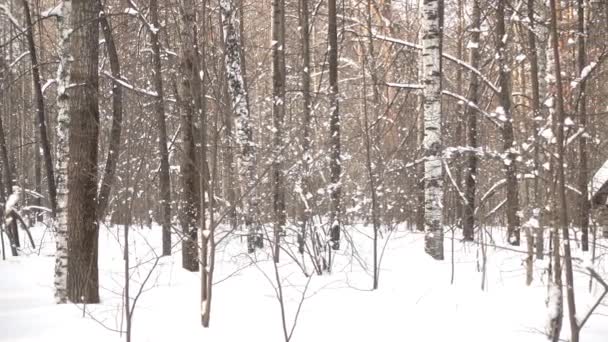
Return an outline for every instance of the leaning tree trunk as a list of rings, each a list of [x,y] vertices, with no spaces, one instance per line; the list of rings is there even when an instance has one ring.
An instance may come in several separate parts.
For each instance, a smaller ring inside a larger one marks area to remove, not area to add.
[[[285,197],[285,192],[282,150],[284,143],[283,123],[285,114],[285,84],[286,80],[285,59],[285,36],[284,23],[285,17],[284,6],[285,8],[284,0],[272,0],[272,31],[271,46],[272,52],[273,102],[272,111],[274,131],[273,142],[274,147],[273,164],[273,207],[275,219],[274,236],[274,250],[273,254],[275,262],[279,262],[280,244],[280,238],[285,228],[286,220]]]
[[[121,80],[121,74],[120,65],[111,26],[107,16],[104,11],[100,16],[100,23],[103,33],[110,64],[111,73],[114,80],[112,82],[112,120],[107,157],[98,197],[98,207],[97,216],[99,221],[102,221],[109,203],[110,193],[114,182],[116,169],[120,150],[123,116],[123,108],[122,87],[116,80]]]
[[[151,46],[153,54],[153,81],[157,96],[154,102],[154,107],[158,128],[158,140],[160,156],[160,163],[159,180],[162,234],[162,254],[166,256],[171,254],[171,190],[170,181],[169,158],[167,143],[167,134],[165,118],[164,101],[164,95],[160,46],[159,34],[160,30],[158,11],[158,0],[150,0],[150,25],[149,31],[151,38]]]
[[[98,86],[98,50],[99,26],[97,21],[100,9],[98,1],[72,0],[72,22],[69,47],[73,59],[70,71],[70,87],[67,91],[69,104],[70,127],[68,173],[68,244],[69,258],[67,280],[68,299],[75,303],[99,303],[98,274],[98,259],[97,190],[97,164],[99,125]]]
[[[496,10],[496,42],[499,70],[499,78],[500,90],[499,99],[501,110],[498,111],[499,118],[503,123],[502,129],[504,158],[503,159],[503,168],[505,173],[506,181],[507,200],[506,204],[508,239],[509,243],[513,245],[520,245],[520,220],[518,212],[519,211],[518,186],[516,164],[516,155],[514,151],[514,139],[513,124],[511,108],[511,81],[510,68],[507,59],[507,43],[508,39],[505,24],[505,1],[498,0]]]
[[[197,160],[195,151],[194,130],[194,116],[200,114],[200,100],[196,99],[201,89],[200,84],[198,50],[196,22],[196,6],[192,0],[184,0],[181,5],[183,24],[181,31],[181,58],[180,62],[181,80],[179,84],[182,128],[182,150],[181,173],[182,192],[181,207],[181,221],[183,237],[182,248],[182,268],[191,271],[198,271],[199,267],[197,239],[197,223],[200,207],[199,186],[198,177],[204,177],[204,173],[197,177],[196,164]],[[206,161],[202,159],[200,165],[203,166]]]
[[[467,155],[467,166],[465,180],[465,197],[467,201],[464,206],[463,229],[463,236],[465,240],[472,241],[474,237],[476,188],[477,186],[477,154],[473,151]],[[471,35],[469,58],[470,65],[475,69],[479,70],[480,60],[480,32],[478,29],[481,24],[481,9],[479,0],[474,0],[471,17],[471,25],[473,28]],[[478,146],[477,135],[477,114],[471,107],[467,107],[466,111],[467,129],[466,137],[468,146],[475,150]],[[480,85],[479,78],[471,71],[470,76],[468,95],[471,102],[477,104],[480,97]]]
[[[50,148],[50,144],[47,133],[45,114],[44,100],[42,92],[40,76],[40,66],[38,62],[33,33],[33,27],[31,19],[29,5],[27,0],[22,0],[25,22],[29,29],[26,32],[28,45],[32,66],[33,87],[34,93],[34,100],[36,104],[36,108],[41,145],[45,162],[45,167],[47,179],[49,198],[53,215],[56,214],[57,203],[55,179]],[[37,156],[39,151],[35,151]]]
[[[442,261],[444,257],[443,244],[443,216],[442,212],[443,196],[442,142],[441,136],[442,126],[441,118],[442,64],[441,60],[442,48],[443,0],[424,0],[422,27],[422,49],[424,96],[424,138],[423,142],[425,159],[424,164],[425,209],[424,213],[425,225],[425,251],[434,258]]]
[[[55,217],[56,247],[55,278],[54,282],[55,288],[55,300],[59,303],[67,303],[68,246],[68,215],[67,211],[68,201],[68,188],[67,184],[68,174],[68,160],[69,156],[68,145],[68,139],[70,123],[70,107],[71,95],[68,91],[71,80],[70,76],[73,58],[70,45],[73,23],[72,0],[63,0],[61,15],[57,18],[59,35],[59,64],[57,76],[57,103],[58,109],[56,131],[56,165],[55,169],[57,192],[57,208]]]
[[[330,183],[329,187],[330,191],[330,245],[332,250],[339,250],[340,246],[340,226],[341,204],[341,174],[342,170],[340,157],[341,151],[341,128],[339,111],[338,68],[338,50],[336,0],[328,0],[328,32],[329,50],[328,54],[329,74],[329,96],[330,118],[329,128],[330,138]],[[330,268],[331,266],[331,257],[330,259]]]
[[[253,133],[250,113],[247,102],[248,96],[244,81],[243,69],[241,53],[241,40],[238,27],[240,25],[236,11],[236,0],[220,0],[220,6],[223,29],[225,50],[225,66],[232,109],[235,115],[236,136],[236,143],[240,148],[241,152],[238,158],[238,170],[241,183],[241,195],[244,199],[243,212],[245,226],[248,232],[247,243],[249,253],[253,252],[255,248],[263,245],[262,235],[253,223],[257,200],[255,194],[255,188],[257,184],[257,178],[255,162],[255,145],[253,141]]]

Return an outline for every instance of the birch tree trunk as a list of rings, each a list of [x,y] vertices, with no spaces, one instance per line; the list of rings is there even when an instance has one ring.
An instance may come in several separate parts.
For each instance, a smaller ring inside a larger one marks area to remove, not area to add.
[[[98,1],[80,0],[73,0],[71,34],[69,46],[73,60],[70,70],[70,82],[68,94],[70,122],[68,174],[68,244],[69,258],[67,278],[68,299],[75,303],[99,303],[98,268],[97,182],[97,164],[99,125],[98,88],[98,52],[99,26],[98,19],[100,7]]]
[[[441,122],[442,112],[441,98],[442,84],[442,63],[441,59],[442,49],[443,9],[444,4],[443,0],[423,0],[422,35],[422,49],[424,96],[424,138],[423,142],[425,159],[424,164],[425,210],[424,214],[425,228],[425,251],[434,258],[442,261],[444,257],[443,244],[443,218],[442,209],[444,193],[443,195],[442,142],[441,134],[442,128]]]
[[[69,154],[68,141],[70,122],[70,94],[68,90],[71,80],[70,76],[73,59],[72,52],[70,48],[70,41],[73,27],[72,0],[64,0],[61,5],[61,14],[57,17],[59,36],[59,65],[57,75],[57,103],[58,109],[56,131],[56,164],[55,168],[57,193],[57,206],[55,218],[56,246],[55,278],[54,282],[55,288],[55,299],[57,303],[67,303],[68,247],[68,219],[67,215],[68,195],[67,181],[68,177],[68,164]]]
[[[226,75],[228,79],[228,88],[233,111],[235,115],[236,143],[239,147],[241,152],[238,158],[238,171],[242,189],[240,194],[244,197],[243,210],[244,221],[248,234],[247,241],[249,253],[253,252],[255,248],[263,246],[262,234],[253,222],[257,204],[255,193],[255,188],[257,184],[257,178],[255,162],[255,147],[251,122],[251,117],[247,102],[247,91],[245,86],[241,53],[241,41],[238,27],[240,25],[236,11],[236,0],[220,0],[220,9],[223,28],[225,51],[225,61]]]

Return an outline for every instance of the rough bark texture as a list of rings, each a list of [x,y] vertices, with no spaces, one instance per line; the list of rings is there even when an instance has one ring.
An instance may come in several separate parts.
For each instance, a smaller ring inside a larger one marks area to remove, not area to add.
[[[469,153],[467,157],[467,166],[465,180],[465,197],[467,201],[464,206],[463,223],[463,238],[471,242],[474,238],[475,215],[474,217],[477,180],[477,157],[475,153]],[[481,11],[479,0],[473,0],[471,20],[472,31],[470,41],[469,63],[474,69],[479,69],[480,61],[480,52],[479,45],[480,41]],[[477,139],[477,114],[472,108],[467,107],[466,111],[467,129],[466,137],[468,146],[473,149],[477,148],[478,144]],[[471,71],[470,75],[468,95],[469,100],[473,103],[478,103],[480,96],[479,88],[480,84],[479,78]]]
[[[328,53],[329,73],[329,97],[330,119],[329,129],[330,137],[330,160],[329,164],[330,172],[330,216],[329,220],[330,226],[330,247],[334,250],[339,250],[340,246],[341,184],[341,161],[340,157],[341,151],[341,128],[339,110],[338,68],[338,50],[336,0],[328,0],[328,35],[329,49]]]
[[[507,200],[506,204],[508,239],[509,243],[513,245],[520,245],[520,223],[519,210],[518,187],[516,164],[516,153],[514,143],[513,121],[511,110],[511,76],[509,66],[507,59],[507,46],[508,38],[505,26],[505,1],[497,1],[496,12],[496,42],[499,70],[499,82],[500,88],[499,101],[504,117],[502,130],[503,140],[503,168],[505,173],[506,181]]]
[[[274,131],[273,142],[274,147],[273,166],[273,208],[275,217],[274,228],[274,261],[279,262],[280,244],[280,237],[284,232],[286,221],[285,196],[285,192],[282,150],[284,145],[284,139],[283,124],[285,113],[285,83],[286,79],[285,60],[285,33],[284,22],[285,18],[284,5],[284,0],[272,0],[272,30],[271,47],[272,51],[273,95],[273,103],[272,110]]]
[[[441,101],[442,79],[442,64],[441,60],[442,46],[443,0],[423,0],[422,37],[423,82],[424,88],[424,138],[423,142],[425,159],[424,163],[425,183],[425,251],[434,258],[442,261],[444,257],[443,244],[443,216],[442,211],[443,197],[443,173],[441,157],[442,151],[441,125],[442,109]]]
[[[310,69],[310,45],[309,22],[309,11],[308,0],[300,0],[300,17],[302,56],[303,63],[301,72],[302,86],[303,113],[302,126],[303,135],[302,146],[302,154],[299,190],[301,203],[300,216],[301,229],[298,238],[298,246],[299,252],[304,254],[307,234],[307,227],[310,222],[311,208],[311,204],[309,200],[310,188],[310,169],[311,157],[310,152],[312,143],[311,138],[311,97],[310,92],[311,88]]]
[[[64,0],[62,6],[62,15],[58,17],[59,45],[59,64],[57,76],[57,103],[58,109],[56,131],[56,164],[55,168],[57,192],[57,206],[55,218],[56,250],[55,277],[55,300],[59,303],[67,303],[68,247],[68,215],[67,211],[68,199],[68,185],[67,187],[69,154],[68,147],[68,140],[70,121],[70,99],[71,93],[67,91],[70,84],[71,69],[73,56],[70,46],[71,31],[73,26],[72,0]]]
[[[248,251],[253,252],[255,248],[264,245],[261,233],[253,221],[257,205],[257,201],[254,188],[257,184],[257,178],[255,162],[255,145],[253,141],[253,133],[251,125],[251,118],[249,108],[247,103],[248,99],[244,79],[241,52],[241,41],[238,27],[240,25],[236,11],[235,0],[220,0],[220,9],[223,28],[225,51],[225,61],[226,75],[228,79],[228,87],[233,113],[235,114],[236,142],[241,151],[238,160],[238,168],[241,185],[241,195],[244,199],[243,204],[243,213],[245,226],[248,232]]]
[[[98,1],[74,0],[72,4],[73,18],[69,46],[73,60],[70,72],[70,86],[68,90],[69,111],[70,121],[68,175],[68,250],[69,256],[67,286],[69,300],[76,303],[99,303],[98,276],[98,248],[97,201],[97,164],[99,127],[98,88],[98,49],[99,26],[97,20],[99,12]]]
[[[200,192],[196,164],[196,156],[194,136],[194,118],[201,112],[200,101],[196,98],[200,91],[199,61],[197,57],[197,49],[196,8],[192,0],[183,0],[180,8],[183,20],[183,25],[181,29],[181,45],[180,68],[181,76],[179,84],[182,130],[181,181],[182,185],[181,212],[180,218],[183,236],[182,249],[182,268],[191,271],[198,271],[199,265],[197,239],[197,224],[200,207]]]
[[[544,194],[540,186],[541,174],[543,172],[541,160],[541,142],[540,131],[541,127],[540,122],[542,117],[541,114],[540,77],[544,77],[539,74],[539,54],[537,51],[537,44],[535,14],[535,0],[528,0],[527,5],[527,12],[530,26],[527,32],[529,53],[528,54],[530,62],[530,76],[532,92],[531,106],[533,110],[534,133],[534,172],[535,176],[534,181],[534,205],[533,214],[538,220],[538,227],[534,227],[534,244],[536,248],[536,258],[542,259],[544,246],[541,215],[542,211]],[[531,268],[533,265],[533,261],[529,260]],[[531,244],[532,240],[526,243]]]
[[[159,37],[160,28],[158,12],[158,0],[150,0],[150,24],[153,25],[149,29],[153,54],[153,82],[157,95],[154,104],[154,109],[156,114],[158,134],[158,140],[160,156],[160,167],[159,180],[162,234],[162,251],[163,255],[171,255],[171,193],[169,164],[169,160],[167,142],[167,134],[165,118],[164,101],[164,92],[162,76],[162,68],[160,50],[161,47]]]
[[[104,216],[108,206],[111,191],[115,177],[114,177],[120,151],[122,129],[123,113],[123,105],[122,86],[113,80],[112,93],[112,125],[110,134],[107,158],[99,192],[98,201],[98,210],[97,212],[98,220],[103,221]],[[115,80],[121,79],[121,75],[120,64],[112,32],[112,28],[106,14],[100,15],[100,23],[105,41],[110,64],[111,74]]]

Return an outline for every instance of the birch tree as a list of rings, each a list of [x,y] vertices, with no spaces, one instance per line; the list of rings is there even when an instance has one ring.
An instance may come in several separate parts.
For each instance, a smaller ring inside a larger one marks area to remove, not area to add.
[[[425,210],[424,214],[425,224],[425,251],[434,258],[442,261],[444,257],[443,244],[443,216],[442,212],[443,194],[443,173],[441,157],[442,151],[441,123],[442,113],[441,97],[442,85],[442,50],[443,8],[444,4],[443,0],[423,0],[422,35],[422,54],[424,107],[424,138],[423,142],[425,159],[424,164]]]
[[[251,122],[251,116],[247,102],[248,98],[244,80],[241,50],[241,40],[239,30],[240,24],[236,10],[236,0],[220,0],[220,9],[222,21],[224,39],[226,75],[228,79],[228,89],[233,111],[235,115],[236,143],[239,147],[241,152],[238,158],[238,169],[241,186],[241,195],[244,199],[243,204],[243,218],[248,235],[247,239],[248,251],[253,252],[255,248],[263,246],[262,234],[254,222],[257,203],[255,188],[257,184],[257,178],[255,160],[255,145],[253,139],[253,130]]]
[[[67,303],[68,247],[68,218],[67,214],[68,196],[67,182],[68,178],[68,162],[69,154],[68,141],[70,122],[70,95],[68,91],[71,80],[71,69],[73,61],[73,56],[70,46],[73,24],[72,0],[64,0],[58,7],[52,10],[57,16],[59,39],[59,65],[57,75],[57,103],[58,109],[56,131],[56,164],[55,168],[57,192],[57,206],[55,218],[56,244],[55,283],[55,300],[59,303]]]

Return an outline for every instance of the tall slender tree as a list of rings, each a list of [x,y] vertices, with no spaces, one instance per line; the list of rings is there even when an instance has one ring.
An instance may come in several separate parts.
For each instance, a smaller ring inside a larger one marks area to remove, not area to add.
[[[329,98],[330,120],[329,124],[330,144],[330,159],[329,163],[330,175],[329,193],[330,195],[330,215],[329,219],[330,229],[330,247],[334,250],[339,250],[340,246],[340,226],[341,204],[341,194],[342,190],[341,179],[342,166],[341,161],[341,127],[339,109],[338,66],[338,54],[337,21],[336,0],[328,0],[328,41],[329,49],[328,53],[329,75]]]
[[[444,259],[443,240],[443,216],[442,212],[443,200],[443,195],[442,141],[442,106],[441,102],[442,82],[442,52],[443,18],[444,4],[443,0],[423,0],[422,35],[422,60],[424,93],[424,139],[423,143],[425,160],[424,165],[425,209],[425,251],[434,258],[440,260]]]

